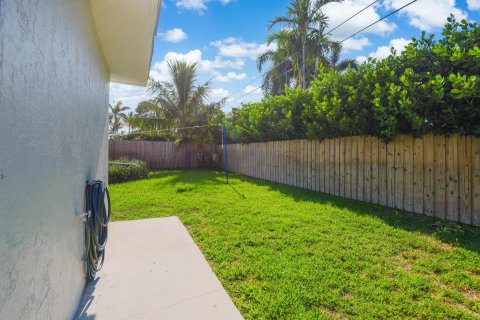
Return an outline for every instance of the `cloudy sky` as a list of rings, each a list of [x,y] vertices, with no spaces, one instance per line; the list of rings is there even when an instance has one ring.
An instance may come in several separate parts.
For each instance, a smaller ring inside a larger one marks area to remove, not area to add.
[[[203,82],[212,79],[212,89],[210,99],[214,101],[227,97],[229,102],[223,109],[227,112],[241,102],[258,100],[262,98],[261,90],[255,90],[261,83],[261,79],[251,82],[260,75],[256,68],[256,58],[266,47],[267,23],[276,16],[283,15],[290,0],[164,0],[156,38],[150,76],[160,80],[169,80],[166,61],[170,59],[181,59],[191,62],[198,62],[199,80]],[[388,55],[392,46],[400,51],[412,37],[419,37],[422,31],[439,34],[449,15],[453,14],[459,19],[465,18],[474,21],[480,21],[480,0],[420,0],[390,18],[379,23],[357,36],[344,42],[342,58],[355,58],[361,62],[368,57],[382,58]],[[333,32],[332,37],[337,40],[342,40],[394,10],[410,2],[412,0],[382,0]],[[374,1],[372,0],[347,0],[326,5],[322,10],[329,18],[329,24],[332,28]],[[133,110],[139,102],[149,98],[145,88],[111,83],[110,98],[111,102],[122,101]]]

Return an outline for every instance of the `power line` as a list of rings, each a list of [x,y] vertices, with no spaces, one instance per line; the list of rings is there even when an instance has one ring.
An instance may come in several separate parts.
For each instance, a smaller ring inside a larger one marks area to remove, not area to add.
[[[210,127],[220,127],[224,125],[222,124],[211,124],[209,125],[202,125],[186,127],[181,127],[165,129],[161,129],[146,131],[141,131],[133,132],[126,134],[109,134],[109,136],[113,136],[113,137],[129,135],[136,134],[149,134],[153,133],[170,132],[174,132],[174,133],[179,130],[196,129]],[[163,118],[148,118],[151,119],[157,119],[161,120]]]
[[[409,6],[414,3],[418,1],[419,0],[413,0],[405,5],[393,11],[367,26],[353,34],[339,42],[340,44],[351,38],[355,36],[374,25],[379,22],[380,22],[394,14]]]
[[[340,44],[364,31],[374,25],[382,21],[396,13],[400,11],[414,3],[419,0],[413,0],[405,5],[393,11],[374,22],[358,31],[339,42]],[[224,107],[229,105],[247,96],[252,93],[261,88],[261,86],[259,86],[238,98],[226,104]],[[365,8],[360,11],[356,14],[349,18],[347,21],[355,16],[362,11],[371,6],[376,2],[372,3]],[[295,68],[292,68],[278,76],[273,79],[274,80],[281,76],[282,76],[289,72],[293,70]],[[343,23],[339,25],[339,26],[343,24]],[[333,31],[335,28],[331,30]]]
[[[345,20],[335,27],[327,32],[326,31],[327,36],[329,34],[343,25],[347,22],[355,17],[359,14],[361,13],[372,6],[376,3],[380,1],[381,0],[377,0],[371,3],[367,6],[362,9],[347,19]]]
[[[248,92],[236,99],[227,103],[224,107],[225,107],[239,100],[260,89],[263,86],[259,86]],[[280,74],[273,78],[273,80],[275,80],[281,77],[282,77],[291,71],[295,70],[294,69],[294,67],[293,67]],[[305,66],[306,62],[305,60],[304,63],[302,67]]]
[[[257,80],[261,78],[271,71],[277,66],[278,66],[287,61],[288,61],[288,59],[284,59],[286,60],[280,62],[273,66],[268,70],[241,87],[240,89],[235,91],[224,98],[223,99],[231,97],[245,89],[247,86],[253,83]],[[350,17],[343,21],[332,29],[325,33],[325,34],[329,34],[355,17],[359,14],[375,4],[376,3],[380,1],[381,0],[376,0],[360,10]],[[237,99],[226,104],[224,107],[229,105],[230,104],[235,101],[237,101],[247,95],[252,93],[262,87],[260,86],[251,91],[245,95],[244,95]],[[313,14],[317,14],[320,11],[322,7],[319,7],[315,13]],[[302,49],[301,49],[294,52],[299,54]],[[286,73],[292,70],[288,70]]]
[[[267,74],[270,70],[268,71],[263,73],[259,76],[255,78],[241,87],[240,89],[235,91],[231,94],[224,98],[223,99],[230,97],[240,92],[245,89],[249,85],[253,83],[257,80],[261,78]]]

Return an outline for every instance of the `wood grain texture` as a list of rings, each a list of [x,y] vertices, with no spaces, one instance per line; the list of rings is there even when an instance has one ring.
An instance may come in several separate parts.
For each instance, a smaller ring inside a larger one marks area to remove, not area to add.
[[[246,144],[230,144],[228,156],[231,171],[258,178],[374,203],[385,206],[472,225],[480,226],[480,139],[455,135],[447,137],[428,134],[421,138],[401,136],[386,144],[376,138],[368,137],[348,137],[321,141],[311,140],[277,141]],[[221,158],[220,164],[224,166],[223,149],[221,145],[186,143],[178,145],[173,142],[135,141],[113,141],[109,141],[109,160],[117,160],[121,158],[143,160],[151,169],[176,168],[195,168],[201,166],[198,154],[219,154]]]
[[[357,186],[357,200],[363,201],[364,199],[364,170],[365,164],[364,150],[365,138],[363,137],[358,137],[357,141],[358,149],[358,153]]]
[[[447,150],[446,155],[446,219],[452,221],[459,221],[459,206],[458,199],[459,201],[458,184],[458,135],[453,135],[447,138],[446,145]]]
[[[367,202],[371,202],[372,200],[371,196],[372,192],[372,185],[371,181],[372,177],[372,137],[366,137],[364,144],[364,163],[363,161],[364,169],[364,173],[363,180],[364,178],[363,191],[363,201]]]
[[[403,138],[404,156],[404,210],[410,212],[414,212],[414,142],[412,136],[406,136]]]
[[[357,199],[357,187],[358,179],[357,181],[358,165],[358,141],[357,143],[358,137],[356,136],[352,137],[351,138],[351,144],[352,142],[351,151],[351,198],[353,199]]]
[[[473,145],[472,146],[472,224],[475,226],[480,226],[480,139],[477,138],[472,141]]]
[[[395,198],[395,208],[402,210],[404,209],[404,169],[405,171],[404,164],[404,147],[403,143],[405,137],[401,136],[394,140],[395,148],[395,190],[394,194]]]
[[[388,192],[387,185],[387,145],[383,141],[379,141],[379,146],[378,169],[378,192],[379,204],[383,206],[387,206],[388,202],[387,196]]]
[[[471,198],[472,199],[471,195],[472,189],[471,185],[472,183],[472,137],[468,136],[464,137],[459,137],[458,151],[459,157],[459,167],[459,222],[466,224],[472,224]]]
[[[371,141],[371,202],[378,204],[379,202],[379,140],[376,138],[372,138]]]
[[[424,210],[424,158],[423,139],[414,139],[414,146],[413,161],[414,165],[413,172],[413,199],[414,203],[413,212],[419,214],[423,214]]]
[[[445,219],[446,215],[446,161],[446,138],[443,136],[435,136],[434,139],[435,143],[434,144],[435,170],[434,174],[435,178],[435,207],[434,216],[441,219]]]

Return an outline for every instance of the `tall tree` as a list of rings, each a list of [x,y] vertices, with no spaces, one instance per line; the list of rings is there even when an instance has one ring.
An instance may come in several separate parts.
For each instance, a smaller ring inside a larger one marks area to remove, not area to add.
[[[184,61],[168,61],[168,68],[171,80],[163,82],[150,79],[148,86],[149,91],[155,96],[149,101],[145,101],[139,104],[136,110],[136,117],[132,122],[136,126],[145,130],[161,130],[163,129],[202,126],[213,123],[216,124],[223,122],[224,115],[221,109],[224,101],[216,103],[208,103],[207,101],[210,88],[210,83],[198,84],[197,73],[197,63],[190,64]],[[208,129],[179,130],[175,136],[181,140],[188,139],[196,139],[199,135],[205,137],[216,138],[218,129],[216,128],[214,134],[210,134]],[[204,138],[203,141],[209,140]]]
[[[326,59],[325,63],[326,65],[335,69],[338,71],[344,71],[349,67],[355,70],[357,70],[359,65],[358,66],[358,62],[354,59],[345,59],[341,61],[340,62],[340,57],[342,46],[338,42],[334,42],[332,46],[330,53],[330,56]]]
[[[135,115],[128,121],[132,127],[139,128],[144,131],[152,131],[169,128],[173,126],[172,122],[169,118],[164,116],[164,110],[158,105],[152,101],[141,101],[135,110]]]
[[[110,113],[109,116],[111,132],[114,134],[118,134],[119,130],[121,129],[123,125],[122,121],[126,116],[124,112],[130,108],[126,106],[124,106],[122,101],[118,101],[117,103],[113,105],[109,104]]]
[[[257,67],[259,72],[263,72],[265,65],[271,62],[272,66],[265,74],[263,78],[262,89],[266,96],[283,94],[285,90],[285,87],[289,87],[295,78],[294,68],[294,64],[291,57],[291,54],[296,48],[290,44],[288,40],[290,35],[288,30],[284,30],[275,35],[277,40],[281,38],[283,40],[277,42],[277,46],[276,49],[269,49],[258,56],[257,61]]]
[[[197,63],[190,64],[184,61],[168,61],[168,68],[170,75],[171,81],[161,82],[153,80],[150,81],[148,87],[151,93],[156,96],[151,101],[160,108],[164,118],[175,126],[183,127],[195,124],[195,120],[203,107],[208,96],[208,92],[210,89],[210,82],[199,85],[197,79]]]
[[[284,16],[279,16],[275,18],[269,23],[268,28],[272,33],[267,37],[267,44],[277,43],[277,49],[271,51],[259,56],[257,63],[258,69],[261,70],[269,59],[273,65],[272,72],[265,73],[264,86],[264,90],[270,88],[276,88],[278,84],[277,78],[284,75],[287,70],[292,70],[295,85],[304,88],[308,86],[311,77],[317,73],[319,62],[325,61],[324,57],[330,50],[333,43],[328,36],[324,34],[327,24],[328,18],[320,9],[325,5],[339,0],[292,0]],[[267,95],[272,94],[279,94],[283,93],[283,88],[273,92],[265,92]],[[285,68],[285,64],[291,64],[291,67],[286,69],[283,73],[279,71]],[[276,32],[272,30],[279,28]],[[284,79],[288,80],[288,76]]]
[[[128,128],[128,133],[131,133],[132,129],[136,127],[135,123],[135,119],[137,118],[134,112],[131,111],[125,116],[124,121]]]

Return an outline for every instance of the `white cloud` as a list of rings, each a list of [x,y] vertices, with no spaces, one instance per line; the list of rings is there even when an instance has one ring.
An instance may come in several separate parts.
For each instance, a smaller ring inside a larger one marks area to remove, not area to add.
[[[159,36],[164,40],[169,42],[178,43],[187,39],[188,35],[181,29],[179,28],[175,28],[162,33],[159,33]]]
[[[370,0],[348,0],[340,2],[333,2],[326,5],[322,8],[323,13],[329,17],[327,31],[334,28],[341,23],[348,17],[358,12],[363,9],[373,1]],[[337,29],[333,31],[332,36],[335,40],[342,40],[375,21],[380,18],[380,14],[377,13],[378,5],[373,5]],[[363,32],[362,34],[372,34],[384,36],[396,29],[396,25],[385,20],[376,24]]]
[[[470,10],[480,10],[480,0],[467,0],[468,8]]]
[[[195,11],[202,13],[206,10],[207,10],[207,2],[213,1],[211,0],[177,0],[176,2],[176,6],[183,9]],[[222,5],[226,5],[234,1],[235,0],[218,0]]]
[[[239,59],[231,60],[223,59],[219,57],[215,57],[214,60],[202,59],[202,52],[198,49],[195,50],[192,50],[184,54],[175,52],[168,52],[165,56],[163,60],[154,64],[151,69],[150,74],[151,77],[158,81],[167,81],[169,78],[168,65],[168,61],[174,61],[181,60],[190,63],[197,63],[197,70],[200,75],[206,75],[212,77],[216,77],[219,75],[218,70],[225,69],[240,69],[244,67],[245,62]],[[231,80],[239,77],[243,77],[242,73],[238,76],[235,72],[235,75],[230,75]]]
[[[215,102],[219,101],[229,96],[229,91],[223,88],[214,88],[210,90],[209,95],[209,100]]]
[[[146,88],[144,87],[130,85],[126,85],[115,83],[110,83],[110,103],[114,103],[120,101],[122,101],[124,105],[130,107],[133,111],[137,106],[141,102],[150,99],[151,97]]]
[[[184,54],[175,52],[169,52],[165,55],[163,60],[154,63],[150,71],[150,77],[158,81],[167,81],[171,78],[168,69],[168,61],[182,60],[188,63],[198,63],[197,69],[200,76],[216,77],[220,74],[218,70],[227,69],[241,69],[244,65],[244,61],[240,60],[227,60],[217,57],[213,60],[203,59],[201,51],[197,49],[188,52]],[[112,83],[110,86],[110,101],[123,101],[125,105],[129,106],[134,110],[139,102],[152,98],[147,91],[146,88],[142,87]],[[231,80],[241,80],[247,77],[246,73],[237,73],[230,71],[224,76]],[[224,90],[214,89],[211,94],[213,100],[218,100],[228,95],[228,91]]]
[[[202,12],[207,9],[207,7],[204,0],[179,0],[176,2],[176,6],[187,10],[192,10]]]
[[[231,37],[223,40],[214,41],[209,44],[219,50],[219,55],[221,56],[240,59],[247,58],[252,60],[256,60],[259,55],[269,49],[275,49],[277,44],[266,45],[268,44],[260,44],[252,42],[246,42],[240,39]]]
[[[342,43],[342,48],[346,51],[360,51],[364,49],[364,47],[371,45],[370,41],[365,37],[360,37],[358,38],[351,38]]]
[[[225,82],[230,82],[233,80],[243,80],[247,78],[247,74],[245,73],[241,73],[229,72],[225,75],[218,75],[215,79],[216,81]]]
[[[390,51],[392,47],[399,53],[403,51],[404,51],[406,45],[407,45],[412,41],[408,40],[401,38],[391,40],[388,46],[382,46],[378,47],[376,51],[370,54],[369,56],[378,59],[384,59],[388,56],[390,55],[391,51]]]
[[[365,56],[359,56],[354,59],[358,62],[357,63],[361,64],[367,61],[369,59]]]
[[[457,19],[465,19],[468,17],[467,13],[456,7],[456,0],[423,0],[415,2],[398,13],[401,15],[406,15],[409,19],[409,24],[424,31],[432,31],[433,29],[440,28],[447,22],[447,19],[450,14],[454,14]],[[387,9],[396,9],[400,8],[412,0],[385,0],[384,4]],[[479,0],[468,0],[474,2],[479,3]]]
[[[263,95],[262,89],[260,88],[249,85],[247,85],[243,90],[244,93],[248,94]]]
[[[158,81],[169,81],[170,77],[168,66],[168,61],[182,60],[188,63],[197,63],[197,71],[200,79],[212,78],[216,81],[221,82],[230,82],[244,80],[248,78],[247,74],[241,71],[244,67],[247,59],[255,60],[257,56],[268,47],[264,44],[249,43],[235,38],[229,38],[220,41],[212,42],[211,46],[218,49],[217,55],[211,59],[204,59],[202,51],[198,49],[192,50],[185,53],[173,52],[166,53],[163,59],[154,63],[151,68],[149,76]],[[151,99],[151,95],[147,92],[146,88],[116,84],[111,84],[111,88],[110,101],[122,101],[134,110],[140,101]],[[230,96],[228,89],[216,87],[212,89],[210,93],[210,101],[217,101]],[[257,101],[262,94],[261,89],[257,89],[246,97],[242,98],[242,102]],[[255,88],[249,85],[244,91],[249,92]]]
[[[261,88],[258,88],[251,85],[247,85],[247,86],[243,88],[243,96],[240,95],[240,97],[235,96],[231,97],[227,100],[227,103],[223,109],[224,109],[224,111],[228,112],[233,108],[237,108],[243,103],[248,103],[260,101],[264,96]]]

